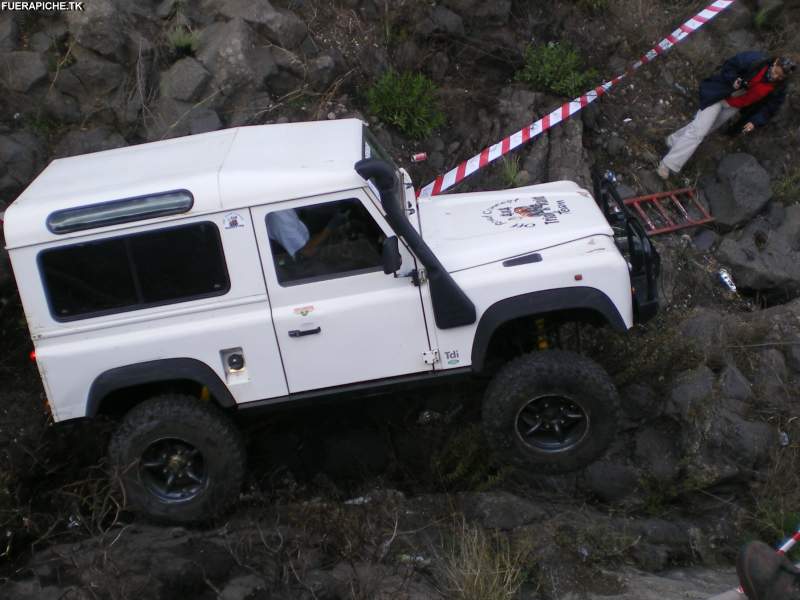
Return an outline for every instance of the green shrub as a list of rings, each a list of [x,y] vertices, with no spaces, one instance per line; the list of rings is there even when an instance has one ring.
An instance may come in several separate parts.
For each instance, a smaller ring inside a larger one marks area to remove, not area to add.
[[[177,57],[192,56],[197,49],[198,41],[198,35],[186,27],[179,26],[172,29],[167,35],[167,37],[170,47]]]
[[[380,77],[366,93],[370,112],[384,122],[394,126],[412,139],[422,139],[430,135],[432,131],[444,123],[445,119],[435,95],[436,85],[424,75],[407,72],[399,73],[390,69]]]
[[[594,83],[599,74],[594,69],[584,70],[582,60],[576,49],[566,43],[552,42],[546,45],[534,46],[528,46],[525,51],[524,66],[516,73],[516,79],[525,83],[537,90],[546,90],[561,95],[576,96]]]

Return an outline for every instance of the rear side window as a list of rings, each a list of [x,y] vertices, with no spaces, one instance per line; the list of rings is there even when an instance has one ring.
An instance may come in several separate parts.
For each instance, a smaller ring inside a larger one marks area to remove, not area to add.
[[[213,223],[204,222],[55,248],[40,252],[39,264],[51,312],[55,320],[66,321],[186,301],[224,294],[231,289],[218,229]]]

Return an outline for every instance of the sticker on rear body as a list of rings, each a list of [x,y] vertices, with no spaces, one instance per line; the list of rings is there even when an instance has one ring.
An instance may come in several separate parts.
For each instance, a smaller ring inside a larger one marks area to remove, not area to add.
[[[223,219],[223,225],[225,229],[232,229],[241,228],[245,227],[244,219],[237,213],[230,213],[225,215]]]

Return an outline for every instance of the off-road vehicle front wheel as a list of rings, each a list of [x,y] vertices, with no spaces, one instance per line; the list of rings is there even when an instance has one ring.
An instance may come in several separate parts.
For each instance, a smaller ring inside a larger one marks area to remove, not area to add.
[[[610,444],[616,432],[619,401],[616,389],[607,373],[592,360],[571,352],[553,350],[527,354],[512,361],[499,371],[487,390],[483,404],[483,425],[489,443],[504,459],[519,466],[545,473],[562,473],[582,468],[600,456]]]
[[[155,521],[187,523],[203,520],[221,513],[238,497],[245,471],[245,451],[239,432],[227,416],[214,406],[190,396],[170,394],[152,398],[134,407],[126,416],[112,438],[109,450],[110,460],[122,479],[128,507]]]

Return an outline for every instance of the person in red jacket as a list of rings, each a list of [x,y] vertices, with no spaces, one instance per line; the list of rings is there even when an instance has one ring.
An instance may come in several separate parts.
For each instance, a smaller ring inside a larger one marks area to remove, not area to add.
[[[725,62],[717,72],[701,82],[699,92],[700,108],[691,122],[666,138],[669,151],[660,162],[656,173],[663,179],[667,179],[671,172],[679,172],[706,136],[739,113],[746,119],[741,131],[746,134],[767,123],[783,103],[786,93],[786,79],[796,68],[795,61],[786,56],[770,58],[763,52],[741,52]]]

